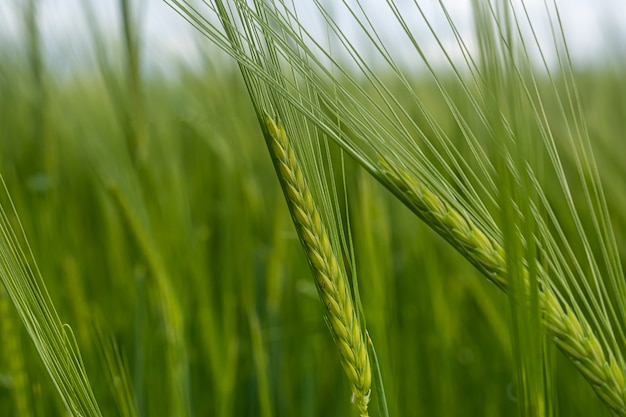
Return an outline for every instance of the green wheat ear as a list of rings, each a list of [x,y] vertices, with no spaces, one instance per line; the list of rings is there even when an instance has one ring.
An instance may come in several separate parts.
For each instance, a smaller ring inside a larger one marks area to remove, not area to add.
[[[328,323],[339,350],[343,367],[352,385],[353,399],[362,417],[368,416],[368,406],[371,389],[371,369],[367,346],[356,313],[344,270],[340,267],[330,242],[329,236],[318,212],[311,193],[308,188],[292,147],[289,142],[284,128],[265,113],[264,122],[267,133],[268,146],[274,162],[293,220],[313,274],[320,299],[327,310]]]
[[[509,290],[505,252],[501,245],[481,230],[479,226],[472,221],[471,217],[437,196],[424,184],[407,171],[400,168],[396,169],[389,162],[382,160],[379,164],[380,171],[400,194],[401,198],[419,217],[444,238],[484,274],[489,279],[505,292]],[[538,273],[541,286],[539,296],[543,323],[549,335],[564,354],[569,357],[580,372],[589,382],[600,397],[619,415],[626,416],[626,383],[623,370],[611,350],[606,352],[586,319],[581,315],[576,315],[570,306],[560,301],[549,280],[546,271],[539,267]],[[525,290],[529,289],[529,280],[528,271],[524,269],[523,276]]]

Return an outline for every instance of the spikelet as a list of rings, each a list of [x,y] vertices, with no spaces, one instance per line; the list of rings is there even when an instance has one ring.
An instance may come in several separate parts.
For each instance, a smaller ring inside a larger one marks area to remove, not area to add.
[[[365,339],[359,324],[344,271],[340,266],[332,249],[329,237],[303,176],[294,152],[288,140],[284,128],[266,115],[264,119],[268,144],[292,217],[312,270],[320,299],[327,310],[328,321],[339,350],[343,367],[352,385],[353,399],[362,417],[368,416],[368,406],[371,387],[371,366]]]

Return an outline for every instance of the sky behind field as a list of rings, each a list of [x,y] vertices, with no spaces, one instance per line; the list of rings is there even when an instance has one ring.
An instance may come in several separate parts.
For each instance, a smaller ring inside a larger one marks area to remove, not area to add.
[[[626,49],[626,2],[619,0],[560,0],[558,3],[568,42],[575,60],[588,63],[607,58],[610,51],[621,50],[622,54]],[[134,0],[133,4],[141,23],[143,43],[146,61],[152,67],[168,68],[168,63],[183,61],[193,62],[197,55],[198,45],[207,46],[208,42],[199,41],[200,37],[188,23],[165,3],[159,0]],[[87,61],[85,57],[88,50],[90,37],[80,0],[39,0],[39,20],[49,65],[62,69],[69,64],[78,65]],[[23,37],[23,22],[20,12],[27,0],[2,0],[0,4],[0,41],[18,45]],[[89,0],[98,16],[101,33],[106,33],[113,45],[120,35],[118,0],[101,1]],[[465,35],[472,34],[470,0],[448,0],[443,2],[448,6],[453,18]],[[545,17],[543,0],[526,0],[527,4],[543,42],[550,42],[549,27],[540,20]],[[435,0],[420,1],[435,27],[441,27],[444,34],[446,24]],[[387,13],[383,1],[363,0],[366,7],[378,21],[384,23]],[[419,19],[413,5],[404,16],[418,28],[425,30],[424,24]],[[425,35],[423,47],[427,52],[437,48],[433,40]],[[345,19],[345,28],[356,31],[355,26],[349,22],[349,17],[339,14],[339,20]],[[411,1],[397,1],[400,8],[407,7]],[[398,38],[390,29],[388,35],[391,42]],[[310,22],[312,27],[322,27],[314,22]]]

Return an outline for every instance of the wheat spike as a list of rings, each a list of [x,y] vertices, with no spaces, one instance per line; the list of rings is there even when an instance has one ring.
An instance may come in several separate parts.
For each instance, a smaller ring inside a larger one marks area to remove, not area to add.
[[[331,246],[329,237],[305,181],[294,152],[287,138],[284,128],[265,115],[265,126],[269,135],[268,145],[276,167],[290,211],[313,273],[319,296],[327,311],[328,321],[339,350],[342,364],[352,386],[354,400],[362,417],[368,416],[368,405],[371,388],[371,368],[365,339],[358,321],[345,274],[339,264]]]
[[[504,292],[508,290],[506,261],[504,249],[498,242],[492,240],[473,222],[469,216],[435,195],[429,188],[405,170],[396,170],[386,160],[379,163],[381,172],[401,195],[403,200],[418,216],[443,237]],[[560,302],[543,269],[539,268],[538,272],[541,288],[539,296],[543,322],[549,334],[561,351],[572,360],[576,367],[592,386],[601,399],[619,415],[626,416],[626,386],[623,369],[610,351],[606,354],[585,318],[576,316],[573,311],[567,304]],[[527,269],[522,276],[527,291],[530,285]]]

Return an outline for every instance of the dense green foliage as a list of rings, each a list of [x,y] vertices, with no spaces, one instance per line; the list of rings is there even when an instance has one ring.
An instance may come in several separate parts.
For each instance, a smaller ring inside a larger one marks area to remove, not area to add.
[[[247,93],[236,67],[210,65],[211,55],[199,71],[182,68],[174,77],[144,76],[136,80],[133,68],[79,74],[70,80],[58,78],[41,68],[35,47],[26,60],[0,58],[0,171],[61,322],[70,325],[103,416],[132,415],[132,408],[123,406],[124,395],[131,395],[139,416],[232,415],[291,416],[352,415],[349,385],[340,365],[338,353],[324,323],[323,311]],[[360,293],[369,332],[377,348],[391,416],[512,416],[518,408],[515,369],[516,354],[511,343],[512,314],[509,299],[350,158],[341,177],[346,183],[348,208]],[[622,261],[626,257],[625,169],[621,159],[626,81],[607,67],[574,74],[597,160]],[[25,417],[68,415],[5,290],[0,285],[0,415]],[[547,349],[553,360],[549,385],[558,416],[610,415],[608,411],[573,365],[549,343]],[[432,83],[418,77],[409,81],[423,92],[423,102],[441,106]],[[452,117],[438,120],[447,133],[459,129]],[[576,184],[571,185],[574,199],[584,198]],[[121,385],[121,373],[127,373],[129,386]],[[593,221],[586,213],[581,213],[583,223]],[[555,213],[566,209],[554,203]],[[119,352],[121,363],[110,358]],[[449,80],[451,92],[459,86]],[[556,133],[567,127],[554,125]],[[370,414],[379,415],[375,404]]]

